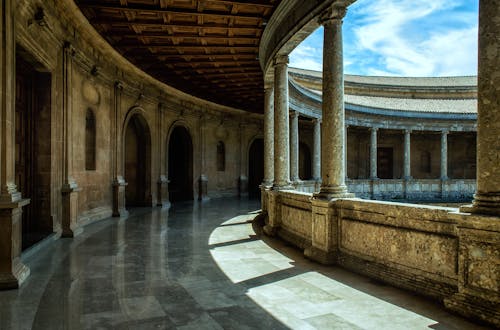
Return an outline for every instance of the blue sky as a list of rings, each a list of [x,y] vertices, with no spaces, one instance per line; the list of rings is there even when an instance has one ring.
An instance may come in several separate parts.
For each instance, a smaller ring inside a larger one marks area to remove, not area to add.
[[[478,0],[357,0],[348,10],[343,26],[344,70],[346,74],[397,76],[444,76],[477,75],[477,32]],[[321,71],[322,61],[323,30],[321,26],[297,47],[290,56],[290,66]]]

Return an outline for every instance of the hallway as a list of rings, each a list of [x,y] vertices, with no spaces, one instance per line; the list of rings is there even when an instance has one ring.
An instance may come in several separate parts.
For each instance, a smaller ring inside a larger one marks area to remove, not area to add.
[[[442,307],[430,301],[334,267],[325,267],[304,259],[301,252],[283,244],[255,234],[254,227],[259,233],[259,225],[250,223],[259,207],[258,202],[231,198],[212,200],[202,204],[187,202],[175,204],[169,211],[145,208],[134,209],[127,220],[108,219],[86,227],[84,232],[74,239],[58,239],[31,256],[24,256],[23,260],[31,269],[32,274],[19,290],[0,292],[0,329],[248,329],[315,329],[483,329],[445,311]]]

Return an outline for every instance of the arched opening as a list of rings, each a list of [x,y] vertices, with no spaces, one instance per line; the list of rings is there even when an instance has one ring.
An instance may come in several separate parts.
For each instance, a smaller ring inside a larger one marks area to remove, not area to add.
[[[127,185],[125,190],[126,202],[126,206],[152,206],[151,187],[151,138],[149,128],[144,118],[140,114],[135,114],[130,118],[125,131],[125,168],[124,172]]]
[[[260,189],[259,187],[262,182],[264,178],[264,140],[259,138],[254,140],[251,145],[249,151],[248,160],[249,164],[248,169],[249,173],[248,178],[248,186],[249,198],[260,198]]]
[[[302,180],[309,180],[312,178],[311,165],[311,153],[309,148],[305,143],[301,142],[299,144],[299,178]]]
[[[86,116],[85,139],[85,170],[96,170],[96,124],[94,112],[89,107],[86,112]]]
[[[23,197],[31,200],[29,205],[25,206],[22,213],[22,250],[26,249],[53,233],[53,226],[51,212],[51,122],[51,77],[49,73],[42,72],[29,61],[22,56],[18,55],[16,59],[16,100],[15,105],[16,113],[15,122],[16,126],[15,141],[15,176],[16,184]],[[18,47],[17,54],[28,54]]]
[[[172,202],[179,201],[193,200],[193,149],[191,136],[186,128],[182,126],[176,126],[171,133],[168,148],[168,177],[170,181],[169,186],[169,197]]]

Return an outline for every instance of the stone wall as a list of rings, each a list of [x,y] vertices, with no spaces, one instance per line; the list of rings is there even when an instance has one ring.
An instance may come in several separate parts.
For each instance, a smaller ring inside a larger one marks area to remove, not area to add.
[[[500,224],[497,218],[460,213],[456,209],[450,208],[355,199],[340,199],[328,201],[313,199],[311,195],[289,191],[277,192],[265,191],[266,199],[273,195],[274,210],[267,213],[267,233],[274,234],[304,250],[305,256],[324,264],[337,264],[354,271],[376,279],[444,302],[447,307],[467,316],[500,326],[500,279],[498,271],[500,267]]]

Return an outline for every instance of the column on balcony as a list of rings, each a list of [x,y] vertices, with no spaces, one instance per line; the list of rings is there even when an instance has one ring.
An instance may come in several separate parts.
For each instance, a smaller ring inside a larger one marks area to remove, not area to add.
[[[293,189],[290,184],[289,151],[289,110],[288,87],[288,56],[276,56],[274,63],[274,123],[274,175],[273,190]]]
[[[404,132],[404,172],[403,176],[405,180],[408,180],[412,178],[411,175],[411,130],[407,129]]]
[[[297,111],[290,111],[290,126],[291,124],[290,131],[290,171],[291,181],[294,183],[299,182],[299,136],[298,119],[299,115]]]
[[[342,36],[342,20],[346,12],[346,8],[334,6],[330,9],[327,15],[323,16],[322,21],[324,28],[323,63],[322,116],[321,139],[322,143],[321,148],[321,161],[322,181],[320,192],[314,195],[319,199],[325,199],[347,197],[353,197],[353,194],[349,194],[345,182],[345,174],[346,170],[345,157],[345,127],[344,94],[343,59]]]
[[[376,127],[371,127],[370,130],[370,178],[375,181],[378,177],[377,172],[377,138],[378,128]]]
[[[317,182],[321,180],[321,119],[314,119],[313,122],[314,126],[313,135],[313,164],[312,173],[313,179]]]

